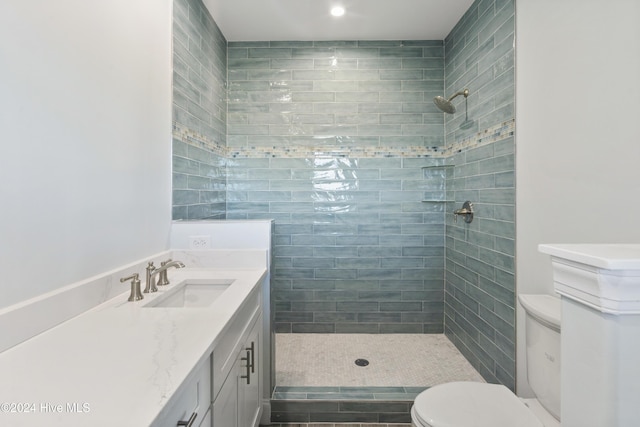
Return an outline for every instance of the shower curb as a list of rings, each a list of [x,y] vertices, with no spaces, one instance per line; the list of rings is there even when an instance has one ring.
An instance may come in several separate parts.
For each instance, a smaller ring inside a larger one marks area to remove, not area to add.
[[[410,411],[414,398],[422,391],[429,387],[294,387],[276,386],[271,403],[272,414],[271,421],[275,423],[336,422],[384,423],[411,423]]]

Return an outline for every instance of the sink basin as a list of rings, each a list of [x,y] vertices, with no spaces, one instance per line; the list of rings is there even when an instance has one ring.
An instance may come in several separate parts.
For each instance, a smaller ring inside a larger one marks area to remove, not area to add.
[[[233,279],[200,279],[198,280],[188,280],[178,285],[173,289],[158,297],[144,306],[151,308],[157,307],[162,308],[172,307],[173,308],[202,308],[210,306],[217,298],[225,292],[234,281]]]

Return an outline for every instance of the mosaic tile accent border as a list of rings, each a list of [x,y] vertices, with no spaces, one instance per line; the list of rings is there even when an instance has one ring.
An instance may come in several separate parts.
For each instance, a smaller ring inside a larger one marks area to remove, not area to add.
[[[506,139],[515,135],[515,119],[510,119],[510,120],[503,122],[470,136],[464,138],[447,147],[442,151],[443,157],[448,157],[456,153],[465,151],[477,148]]]
[[[229,158],[307,158],[330,157],[357,158],[426,158],[443,157],[439,147],[422,147],[418,146],[400,147],[348,147],[340,146],[328,148],[329,147],[295,147],[233,147],[229,153]]]
[[[194,131],[185,127],[178,123],[173,123],[173,137],[181,141],[199,148],[205,148],[225,158],[281,158],[338,157],[365,158],[446,158],[456,153],[473,149],[512,137],[515,133],[515,119],[511,119],[464,138],[445,148],[437,147],[411,146],[359,146],[355,147],[342,145],[328,146],[305,146],[301,145],[285,146],[269,146],[225,147]]]
[[[174,121],[172,128],[172,137],[177,140],[198,148],[205,149],[221,157],[228,157],[228,149],[217,142],[179,123]]]

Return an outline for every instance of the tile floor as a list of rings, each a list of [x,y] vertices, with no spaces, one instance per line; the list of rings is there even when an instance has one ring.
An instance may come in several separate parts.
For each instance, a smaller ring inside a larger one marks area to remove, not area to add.
[[[410,427],[410,409],[414,399],[424,389],[444,382],[469,380],[484,382],[482,378],[445,336],[440,334],[276,334],[276,385],[272,401],[272,420],[275,427]],[[359,366],[354,362],[358,359],[365,359],[369,362],[367,366]]]
[[[391,386],[414,387],[426,387],[452,381],[485,381],[443,334],[276,334],[276,386],[296,386],[313,387],[324,386],[357,387],[378,387]],[[365,368],[355,364],[355,359],[366,359],[369,363]]]

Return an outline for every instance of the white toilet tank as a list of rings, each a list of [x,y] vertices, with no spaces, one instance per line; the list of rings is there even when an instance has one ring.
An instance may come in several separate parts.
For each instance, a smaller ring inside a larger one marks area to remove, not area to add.
[[[560,420],[560,356],[561,340],[560,336],[561,304],[560,299],[549,295],[520,295],[519,300],[526,312],[526,318],[525,322],[527,379],[540,404],[557,419]]]

